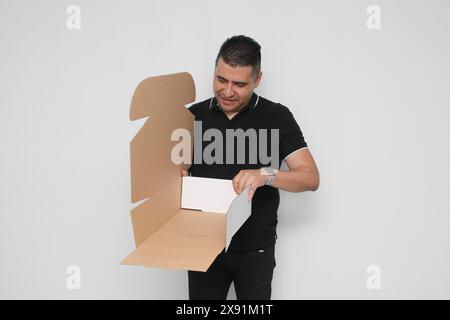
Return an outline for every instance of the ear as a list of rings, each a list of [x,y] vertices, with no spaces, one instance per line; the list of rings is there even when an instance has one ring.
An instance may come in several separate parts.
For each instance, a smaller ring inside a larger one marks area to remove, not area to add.
[[[256,88],[258,87],[262,77],[262,72],[258,72],[260,73],[256,76],[255,83],[255,88]]]

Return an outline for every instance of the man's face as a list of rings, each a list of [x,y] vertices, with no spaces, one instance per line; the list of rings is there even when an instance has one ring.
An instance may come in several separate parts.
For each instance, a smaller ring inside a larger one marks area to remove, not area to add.
[[[258,87],[262,74],[260,73],[255,76],[251,74],[253,70],[251,66],[243,66],[232,67],[224,62],[222,58],[219,58],[214,74],[213,87],[214,95],[222,109],[227,114],[233,114],[238,112],[242,108],[246,106],[251,98],[254,89]]]

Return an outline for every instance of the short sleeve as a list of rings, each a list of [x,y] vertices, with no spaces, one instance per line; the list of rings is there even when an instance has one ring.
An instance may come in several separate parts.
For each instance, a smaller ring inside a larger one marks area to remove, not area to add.
[[[300,127],[294,117],[290,111],[287,107],[281,106],[281,115],[279,119],[281,120],[280,127],[280,156],[281,160],[284,160],[297,150],[308,147]]]

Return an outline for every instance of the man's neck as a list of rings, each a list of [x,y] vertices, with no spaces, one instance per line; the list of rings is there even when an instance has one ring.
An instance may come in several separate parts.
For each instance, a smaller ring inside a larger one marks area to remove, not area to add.
[[[233,112],[224,112],[225,114],[228,118],[230,120],[240,111],[235,111]]]
[[[245,109],[247,107],[251,100],[251,97],[254,95],[251,95],[249,100],[244,104],[243,105],[240,109],[233,111],[226,112],[223,108],[219,105],[220,108],[229,119],[230,120],[237,114],[241,111]]]

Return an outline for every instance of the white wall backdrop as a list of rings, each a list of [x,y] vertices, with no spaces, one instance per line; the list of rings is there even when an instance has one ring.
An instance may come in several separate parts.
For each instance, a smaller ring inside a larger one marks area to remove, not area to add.
[[[186,272],[119,265],[120,261],[132,250],[134,245],[130,216],[129,142],[143,122],[128,121],[129,103],[136,85],[145,77],[183,71],[190,71],[197,83],[197,101],[212,96],[212,75],[215,57],[222,42],[231,35],[244,34],[253,37],[262,45],[263,81],[257,92],[265,97],[289,106],[300,125],[321,172],[321,186],[316,193],[282,193],[276,254],[277,262],[273,283],[273,299],[381,299],[450,298],[450,125],[450,1],[362,0],[285,1],[239,0],[217,1],[194,0],[186,1],[94,1],[80,0],[62,1],[0,0],[0,298],[121,299],[184,299],[188,297]],[[81,289],[70,290],[67,285],[69,265],[78,265],[81,271]],[[72,13],[66,13],[70,4],[80,8],[80,29],[69,29]],[[380,20],[376,20],[370,5],[380,8]],[[381,29],[370,29],[374,22],[380,21]],[[380,288],[370,286],[378,280]],[[228,298],[236,298],[231,290]]]

